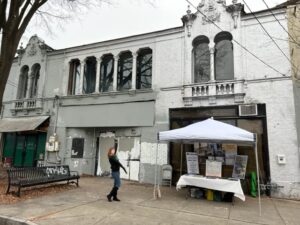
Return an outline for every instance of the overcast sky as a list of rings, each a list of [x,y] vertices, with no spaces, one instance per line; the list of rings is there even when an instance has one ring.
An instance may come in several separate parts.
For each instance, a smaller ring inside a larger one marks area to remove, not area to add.
[[[153,4],[149,4],[145,3],[145,0],[112,0],[114,4],[110,5],[104,4],[99,8],[93,8],[89,10],[90,11],[79,18],[63,24],[63,30],[60,28],[55,29],[51,35],[45,30],[33,25],[27,31],[22,41],[25,46],[30,36],[36,34],[41,38],[49,45],[55,49],[57,49],[97,42],[117,38],[160,30],[180,26],[182,25],[181,18],[186,12],[188,3],[184,0],[152,0]],[[247,3],[253,11],[256,10],[260,10],[265,8],[262,0],[246,0]],[[265,0],[268,4],[271,7],[286,1],[284,0]],[[189,0],[195,5],[199,4],[200,0]],[[227,0],[227,4],[231,4],[232,0]]]

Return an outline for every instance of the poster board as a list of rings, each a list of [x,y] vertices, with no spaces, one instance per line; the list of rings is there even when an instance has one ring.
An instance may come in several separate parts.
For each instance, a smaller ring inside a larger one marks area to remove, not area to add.
[[[199,174],[199,169],[198,154],[194,152],[186,152],[187,169],[188,174]]]
[[[245,177],[247,165],[248,156],[246,155],[236,155],[235,157],[235,161],[233,171],[232,177],[235,178],[240,179],[244,179]]]
[[[222,175],[222,162],[214,161],[210,160],[206,160],[206,171],[205,175],[209,177],[221,177]]]
[[[237,154],[237,145],[235,144],[222,144],[222,149],[224,150],[225,156],[225,165],[231,165],[233,166],[235,161],[235,157]]]

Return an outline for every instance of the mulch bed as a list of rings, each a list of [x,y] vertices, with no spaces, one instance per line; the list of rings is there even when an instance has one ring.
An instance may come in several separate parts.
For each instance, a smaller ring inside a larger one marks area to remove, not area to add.
[[[21,197],[17,197],[16,195],[10,194],[6,195],[7,185],[7,179],[4,168],[0,168],[0,205],[11,204],[26,200],[35,198],[51,194],[58,193],[76,188],[76,185],[72,184],[61,183],[44,185],[25,188],[21,189]],[[11,187],[11,191],[17,191],[17,187]]]

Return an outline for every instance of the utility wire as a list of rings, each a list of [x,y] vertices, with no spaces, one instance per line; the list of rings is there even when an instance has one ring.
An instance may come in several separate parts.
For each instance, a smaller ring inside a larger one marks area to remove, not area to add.
[[[297,68],[290,59],[283,51],[273,38],[262,24],[257,17],[253,12],[249,6],[246,2],[245,0],[242,0],[243,2],[246,6],[250,12],[254,17],[260,25],[265,32],[273,42],[276,46],[289,62],[290,64],[291,62],[292,67],[296,69],[297,71]]]
[[[249,50],[244,46],[237,41],[233,38],[232,40],[243,49],[254,57],[268,67],[278,73],[282,75],[283,76],[287,76],[287,75],[281,72],[261,59]],[[184,0],[189,4],[195,9],[202,15],[206,18],[206,20],[210,22],[214,25],[219,29],[222,31],[225,31],[212,20],[198,9],[194,4],[189,1],[191,0]]]
[[[280,22],[272,11],[268,5],[265,0],[262,0],[265,5],[269,11],[273,16],[282,28],[289,36],[294,42],[296,44],[299,46],[300,46],[300,45],[288,31]]]

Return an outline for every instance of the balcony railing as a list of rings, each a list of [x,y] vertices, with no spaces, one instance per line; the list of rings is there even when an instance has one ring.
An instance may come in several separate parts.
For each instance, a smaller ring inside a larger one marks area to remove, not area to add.
[[[42,99],[19,99],[21,100],[16,100],[12,102],[12,108],[11,108],[13,112],[25,110],[38,110],[42,109],[43,105],[43,103]]]
[[[232,80],[228,81],[216,81],[194,84],[188,85],[184,85],[183,98],[186,104],[191,104],[193,100],[198,99],[203,99],[208,98],[213,100],[221,97],[223,98],[227,97],[230,98],[234,98],[235,102],[239,102],[243,101],[243,96],[245,95],[245,91],[246,85],[244,80]]]

